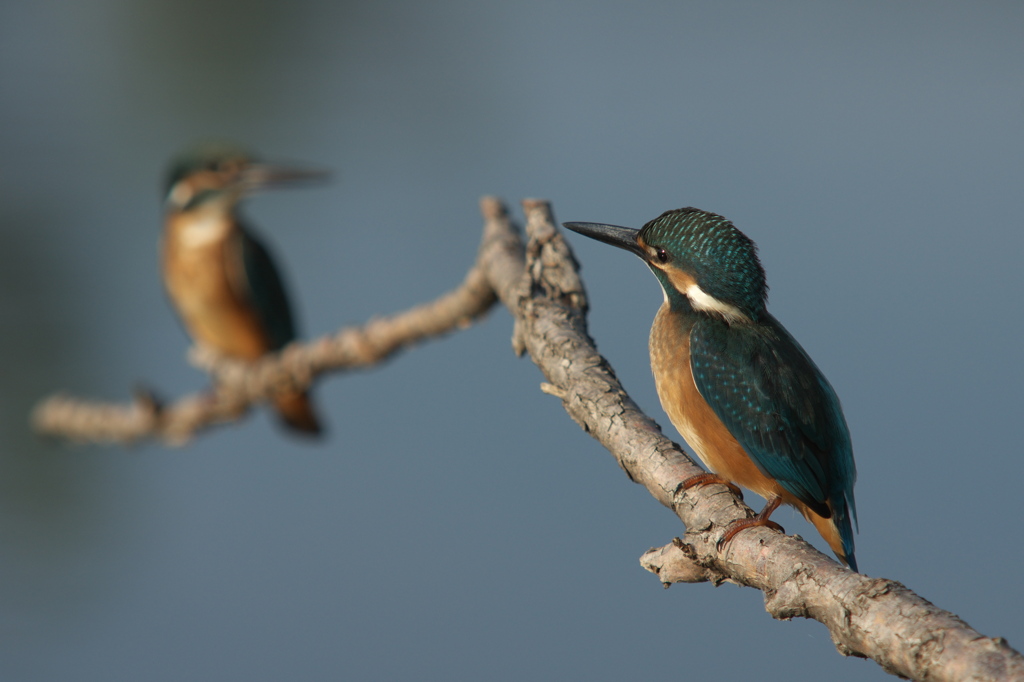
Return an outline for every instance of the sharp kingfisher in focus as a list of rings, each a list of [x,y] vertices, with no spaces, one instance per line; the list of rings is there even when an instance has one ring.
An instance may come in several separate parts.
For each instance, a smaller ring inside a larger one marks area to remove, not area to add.
[[[322,177],[322,172],[259,163],[241,150],[225,145],[208,145],[180,156],[172,165],[168,177],[162,245],[162,274],[168,293],[189,334],[197,344],[238,360],[252,361],[283,348],[296,338],[295,324],[282,280],[266,247],[254,235],[239,216],[240,201],[260,189]],[[312,436],[322,431],[307,392],[281,392],[273,398],[274,409],[289,429]]]
[[[767,284],[754,242],[721,216],[690,207],[666,212],[639,230],[597,223],[564,223],[568,229],[637,254],[651,269],[663,287],[665,301],[655,317],[649,343],[652,368],[662,406],[684,438],[712,473],[688,478],[681,487],[712,483],[738,484],[767,499],[766,507],[755,517],[733,523],[723,537],[723,544],[744,528],[761,525],[783,530],[768,518],[782,502],[796,507],[816,528],[839,558],[856,572],[852,522],[857,521],[853,493],[856,472],[847,424],[833,388],[797,341],[766,309]]]

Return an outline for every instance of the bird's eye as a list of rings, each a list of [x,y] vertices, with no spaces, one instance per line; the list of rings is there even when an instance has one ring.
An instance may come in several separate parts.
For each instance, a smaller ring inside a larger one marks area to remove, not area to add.
[[[668,263],[668,254],[664,248],[658,248],[656,251],[656,257],[659,262],[664,263]]]

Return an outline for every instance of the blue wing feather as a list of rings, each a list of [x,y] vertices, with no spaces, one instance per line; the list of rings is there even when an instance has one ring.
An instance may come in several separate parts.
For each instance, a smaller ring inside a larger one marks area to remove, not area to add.
[[[831,499],[845,544],[852,550],[852,531],[846,508],[856,517],[852,491],[856,475],[848,429],[836,394],[820,371],[795,340],[774,318],[766,314],[758,325],[730,324],[719,318],[704,316],[694,325],[690,337],[691,360],[694,379],[699,392],[764,473],[777,480],[789,492],[826,518],[832,515],[827,504]]]
[[[267,249],[249,230],[243,229],[241,233],[241,255],[247,282],[250,301],[257,311],[273,350],[279,350],[296,338],[295,325],[285,288],[280,275]]]

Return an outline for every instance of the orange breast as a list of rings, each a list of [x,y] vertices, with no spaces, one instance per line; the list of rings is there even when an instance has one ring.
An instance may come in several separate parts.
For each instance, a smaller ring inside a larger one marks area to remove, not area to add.
[[[752,491],[768,500],[778,496],[784,503],[795,507],[806,519],[812,523],[838,556],[843,557],[842,541],[833,519],[822,517],[772,479],[761,472],[737,440],[727,429],[698,391],[692,375],[689,338],[690,326],[680,314],[672,311],[666,302],[659,311],[652,328],[650,339],[651,362],[657,389],[663,408],[676,428],[706,466],[721,477]]]
[[[652,368],[660,401],[673,424],[704,464],[713,472],[768,499],[778,495],[791,504],[792,499],[777,482],[764,475],[753,462],[736,438],[732,435],[700,394],[693,379],[690,360],[689,326],[681,314],[672,311],[666,302],[657,313],[650,337],[650,351]]]
[[[241,263],[230,248],[233,235],[228,225],[208,225],[209,233],[196,233],[197,228],[182,217],[171,217],[165,231],[162,253],[164,280],[170,296],[188,331],[195,341],[224,354],[252,361],[269,351],[269,345],[259,319],[240,293]]]

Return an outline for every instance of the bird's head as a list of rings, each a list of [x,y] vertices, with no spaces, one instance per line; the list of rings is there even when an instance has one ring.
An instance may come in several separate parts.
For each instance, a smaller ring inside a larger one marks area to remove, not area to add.
[[[172,163],[169,170],[165,187],[167,209],[174,211],[189,211],[201,208],[219,207],[224,210],[231,210],[243,198],[262,189],[323,178],[327,175],[324,171],[263,163],[241,148],[225,143],[205,144],[180,154]]]
[[[645,261],[659,279],[670,305],[688,305],[695,310],[722,317],[729,322],[756,321],[765,311],[767,296],[765,275],[756,252],[756,244],[721,216],[694,208],[683,208],[666,212],[648,223],[641,230],[597,223],[565,223],[566,228],[632,252]]]

